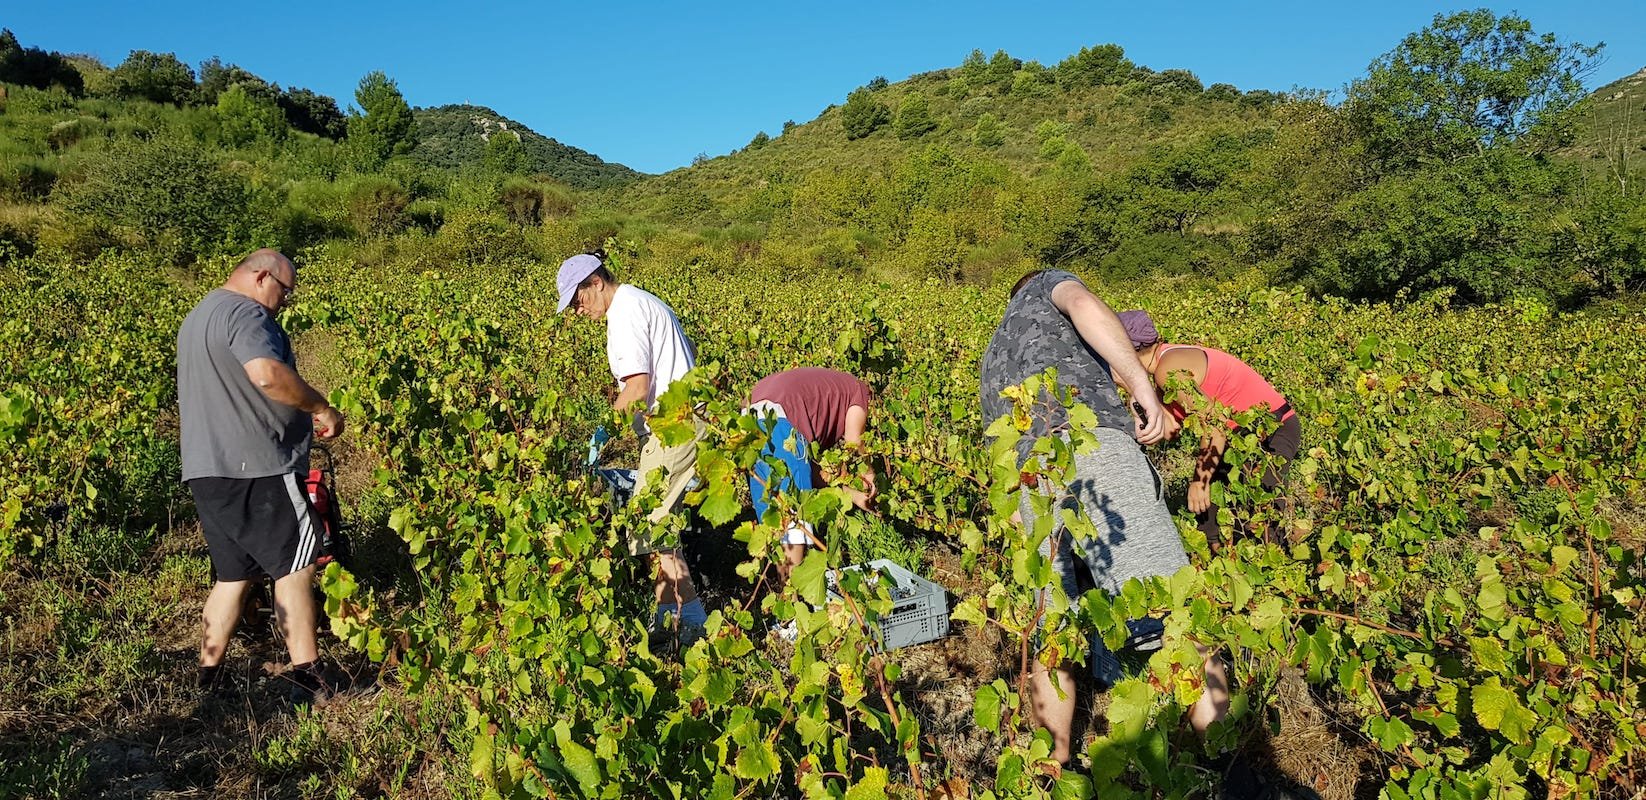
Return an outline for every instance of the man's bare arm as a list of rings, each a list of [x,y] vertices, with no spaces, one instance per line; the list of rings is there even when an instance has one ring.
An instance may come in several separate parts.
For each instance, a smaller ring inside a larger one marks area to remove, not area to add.
[[[342,432],[342,416],[321,393],[301,378],[296,371],[281,361],[271,358],[256,358],[242,365],[246,374],[255,386],[273,401],[310,413],[319,425],[317,432],[322,439],[331,439]]]
[[[1107,362],[1115,377],[1143,410],[1146,418],[1137,427],[1136,436],[1141,443],[1150,444],[1169,438],[1179,426],[1164,408],[1147,373],[1132,347],[1124,327],[1112,309],[1078,282],[1067,280],[1055,286],[1050,296],[1054,306],[1069,318],[1084,341]]]
[[[845,418],[842,442],[853,447],[860,445],[867,426],[867,409],[861,406],[853,405],[848,408]],[[860,474],[864,487],[864,492],[849,488],[848,493],[854,505],[865,510],[869,509],[873,499],[878,493],[874,472],[869,464],[865,463]]]

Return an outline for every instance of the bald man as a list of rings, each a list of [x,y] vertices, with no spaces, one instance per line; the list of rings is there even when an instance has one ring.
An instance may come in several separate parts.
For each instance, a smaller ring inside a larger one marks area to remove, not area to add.
[[[290,340],[275,317],[297,286],[294,263],[276,250],[262,249],[243,259],[220,288],[213,290],[186,316],[178,335],[177,376],[181,429],[182,478],[190,486],[217,579],[204,608],[199,683],[213,689],[220,680],[220,666],[251,580],[261,573],[274,580],[275,609],[291,658],[292,701],[298,704],[322,700],[338,688],[319,667],[316,640],[316,612],[311,589],[321,521],[310,505],[304,485],[312,436],[332,439],[343,431],[342,415],[298,374]]]

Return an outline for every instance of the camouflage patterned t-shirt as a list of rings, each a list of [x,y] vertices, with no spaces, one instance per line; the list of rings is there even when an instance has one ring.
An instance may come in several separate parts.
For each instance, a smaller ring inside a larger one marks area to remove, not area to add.
[[[985,426],[1010,411],[1011,402],[1001,396],[1001,391],[1051,367],[1056,367],[1058,384],[1077,389],[1077,399],[1092,409],[1101,425],[1131,434],[1134,426],[1130,415],[1121,404],[1108,363],[1083,341],[1072,321],[1054,306],[1051,296],[1053,288],[1065,281],[1080,281],[1067,271],[1048,270],[1030,279],[1012,299],[980,362],[981,406]],[[1045,436],[1049,427],[1061,427],[1067,423],[1066,413],[1044,392],[1041,399],[1050,408],[1045,421],[1037,418],[1030,433],[1034,437]]]

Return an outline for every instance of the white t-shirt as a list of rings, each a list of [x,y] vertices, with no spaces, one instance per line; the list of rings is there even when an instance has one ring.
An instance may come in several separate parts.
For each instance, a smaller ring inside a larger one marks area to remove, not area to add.
[[[656,296],[628,284],[620,284],[606,312],[607,332],[607,351],[610,368],[621,390],[626,376],[645,373],[651,376],[650,390],[645,400],[647,409],[655,408],[658,397],[665,392],[670,384],[693,368],[696,354],[673,311]],[[635,431],[644,437],[649,432],[642,415],[637,415],[634,423]]]

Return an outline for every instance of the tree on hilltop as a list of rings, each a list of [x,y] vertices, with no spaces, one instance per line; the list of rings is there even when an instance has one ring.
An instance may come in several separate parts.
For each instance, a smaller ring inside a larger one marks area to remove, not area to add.
[[[198,84],[193,93],[193,102],[199,105],[210,106],[216,104],[220,95],[232,86],[241,85],[250,97],[273,101],[280,91],[264,79],[236,65],[223,63],[220,58],[214,56],[200,64]]]
[[[975,87],[987,81],[988,67],[988,62],[986,57],[980,49],[973,49],[963,61],[960,70],[960,77],[964,79],[968,85]]]
[[[886,124],[890,118],[890,112],[886,105],[875,99],[869,90],[861,88],[848,95],[847,102],[842,108],[842,121],[848,141],[864,138],[880,127]]]
[[[300,88],[283,90],[276,100],[291,128],[336,140],[341,140],[347,135],[347,120],[332,97],[319,94],[308,89]]]
[[[1552,34],[1535,35],[1528,21],[1512,14],[1499,17],[1486,8],[1435,17],[1431,25],[1406,37],[1399,46],[1372,63],[1368,76],[1351,84],[1346,105],[1355,129],[1379,156],[1393,163],[1425,158],[1447,160],[1477,154],[1499,143],[1537,138],[1545,151],[1566,142],[1570,134],[1568,111],[1586,96],[1582,81],[1598,64],[1596,58],[1602,47],[1560,41]]]
[[[1012,57],[1004,49],[998,49],[989,60],[986,73],[986,82],[992,85],[1008,84],[1013,80],[1014,74],[1021,65],[1021,61]]]
[[[1078,52],[1059,63],[1056,69],[1058,83],[1067,88],[1086,86],[1122,84],[1131,79],[1135,70],[1133,62],[1125,57],[1123,48],[1116,44],[1102,44],[1092,47],[1084,47]]]
[[[929,104],[925,95],[920,92],[911,92],[904,99],[899,108],[893,127],[894,134],[901,139],[918,138],[935,129],[937,125],[930,112]]]
[[[82,75],[60,54],[47,52],[37,47],[23,47],[10,29],[0,29],[0,81],[44,89],[56,84],[76,96],[83,94],[84,86]]]
[[[194,71],[171,53],[155,53],[143,50],[133,50],[125,61],[112,71],[108,89],[118,99],[144,99],[154,102],[181,105],[193,95],[196,87]]]

